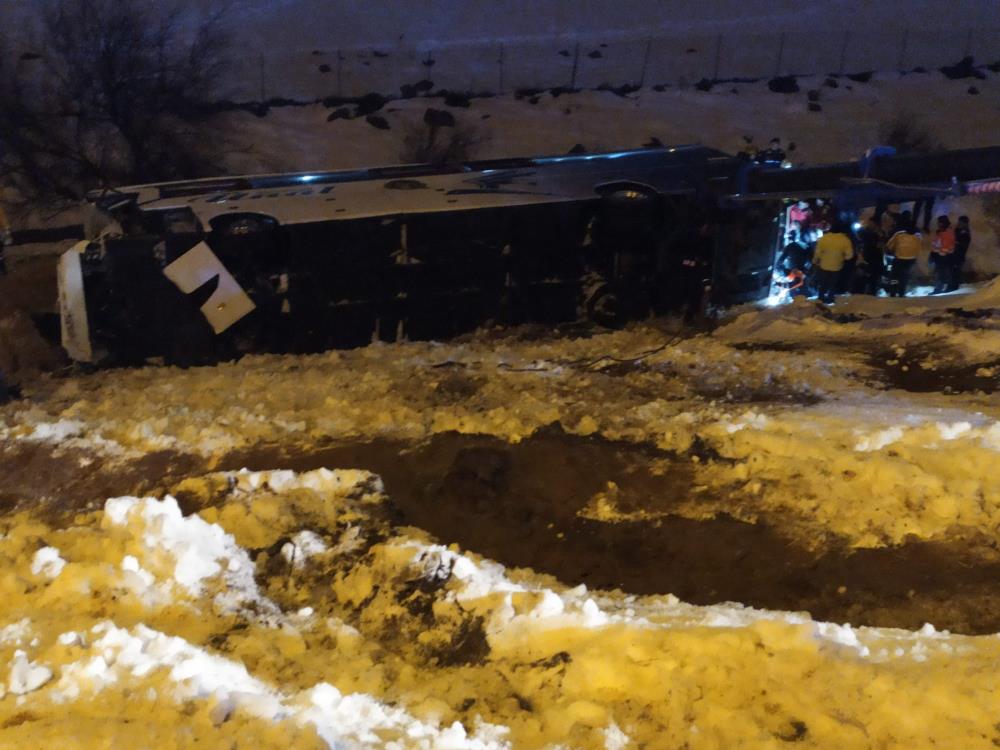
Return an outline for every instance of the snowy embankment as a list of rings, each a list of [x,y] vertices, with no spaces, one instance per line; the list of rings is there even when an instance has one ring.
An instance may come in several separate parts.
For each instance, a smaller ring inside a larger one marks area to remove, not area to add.
[[[723,460],[697,464],[695,484],[709,487],[719,500],[694,499],[686,512],[696,518],[724,512],[752,521],[766,516],[812,545],[831,534],[852,545],[870,547],[916,538],[942,538],[960,528],[1000,540],[1000,481],[990,469],[1000,445],[1000,410],[990,395],[1000,378],[1000,332],[994,319],[956,307],[952,313],[933,308],[945,302],[928,298],[927,302],[876,300],[871,313],[838,320],[821,306],[805,303],[740,315],[712,335],[674,341],[656,326],[639,325],[626,331],[575,339],[520,340],[515,336],[481,335],[463,342],[384,345],[304,357],[257,356],[211,368],[118,370],[42,384],[34,399],[1,411],[0,438],[14,441],[53,442],[127,460],[158,451],[199,454],[210,460],[260,445],[281,445],[291,453],[329,444],[386,438],[416,443],[442,432],[477,433],[517,441],[553,423],[572,433],[647,444],[683,455],[694,445],[709,445]],[[914,357],[912,376],[966,372],[959,395],[886,389],[886,378],[910,376],[906,357]],[[990,302],[993,285],[965,299],[964,307],[974,311]],[[646,352],[637,362],[620,364],[604,356],[628,360]]]
[[[185,481],[177,492],[201,513],[184,516],[173,499],[116,498],[60,529],[22,515],[8,519],[0,544],[5,627],[0,632],[0,658],[10,665],[0,705],[0,738],[9,746],[99,747],[109,742],[162,747],[250,742],[256,747],[419,747],[432,748],[575,747],[620,748],[659,744],[695,747],[777,746],[793,740],[806,747],[922,746],[932,740],[964,748],[989,744],[1000,702],[993,689],[993,666],[1000,653],[1000,640],[947,635],[928,627],[918,633],[822,624],[801,615],[759,612],[737,606],[691,607],[671,597],[636,597],[561,587],[551,579],[511,570],[385,524],[380,482],[366,473],[319,471],[298,475],[288,472],[221,474]]]
[[[568,587],[531,570],[508,570],[469,551],[442,547],[418,529],[395,526],[379,480],[362,471],[191,476],[172,491],[181,500],[119,498],[65,521],[30,510],[2,517],[0,662],[9,665],[0,710],[0,744],[45,746],[54,738],[80,748],[155,740],[158,746],[251,741],[258,747],[629,747],[652,743],[700,748],[800,744],[805,747],[990,746],[1000,702],[993,687],[1000,640],[924,630],[909,632],[815,622],[803,614],[756,611],[738,605],[692,606],[670,596],[645,597]],[[1000,481],[993,470],[1000,447],[1000,408],[985,392],[922,393],[886,388],[887,363],[903,358],[917,368],[966,368],[987,393],[998,386],[1000,351],[991,287],[946,300],[849,301],[850,316],[809,303],[740,314],[712,334],[677,340],[654,324],[574,339],[487,332],[453,344],[413,343],[302,357],[262,356],[212,368],[119,370],[38,383],[27,402],[2,407],[0,436],[7,446],[54,446],[128,463],[157,451],[196,453],[211,460],[261,444],[281,445],[290,456],[327,444],[387,437],[414,444],[440,432],[488,433],[515,442],[554,422],[570,432],[658,446],[693,464],[692,494],[673,511],[697,519],[720,513],[766,521],[804,544],[888,545],[910,539],[1000,541]],[[587,506],[587,518],[614,523],[628,516],[609,491]]]

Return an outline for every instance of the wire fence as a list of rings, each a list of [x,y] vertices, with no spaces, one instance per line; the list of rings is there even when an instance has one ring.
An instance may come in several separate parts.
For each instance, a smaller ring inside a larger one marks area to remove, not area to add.
[[[941,31],[889,29],[731,34],[694,34],[601,42],[596,40],[487,42],[383,48],[288,50],[247,50],[236,63],[227,89],[234,99],[261,101],[279,97],[306,101],[330,96],[357,97],[373,92],[385,95],[401,93],[402,87],[419,85],[459,92],[498,93],[558,87],[585,88],[664,85],[685,87],[702,80],[753,79],[812,74],[845,74],[873,71],[936,69],[972,55],[980,64],[1000,61],[1000,27]]]

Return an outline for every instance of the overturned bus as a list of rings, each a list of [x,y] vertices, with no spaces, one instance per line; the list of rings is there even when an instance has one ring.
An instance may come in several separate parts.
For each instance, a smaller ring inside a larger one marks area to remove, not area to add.
[[[479,161],[447,166],[411,165],[343,171],[246,176],[133,186],[93,193],[89,201],[107,222],[97,237],[80,243],[60,259],[59,282],[64,347],[75,360],[126,364],[160,356],[179,365],[213,361],[249,352],[310,352],[382,341],[448,338],[488,323],[561,322],[587,315],[608,326],[675,307],[680,296],[677,269],[699,227],[711,226],[712,259],[708,273],[713,303],[723,305],[760,299],[768,295],[785,206],[790,200],[825,198],[843,214],[880,202],[964,193],[1000,176],[1000,147],[901,157],[880,149],[855,162],[785,169],[773,164],[760,164],[699,145],[607,153]]]

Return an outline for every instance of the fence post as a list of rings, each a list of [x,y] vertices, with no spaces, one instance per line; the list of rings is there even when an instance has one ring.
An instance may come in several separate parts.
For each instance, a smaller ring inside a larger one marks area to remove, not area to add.
[[[844,33],[841,47],[838,71],[838,75],[844,75],[846,64],[846,56],[849,43],[850,33],[847,29]]]
[[[393,77],[393,82],[401,85],[401,83],[408,80],[408,77],[404,75],[404,55],[401,40],[397,40],[397,42],[393,48],[391,54]]]
[[[905,27],[901,41],[899,56],[897,63],[897,70],[903,70],[908,41],[908,36],[909,30]]]
[[[504,92],[504,71],[505,47],[503,43],[500,43],[498,62],[498,74],[499,78],[498,83],[498,93],[503,96]]]
[[[785,32],[781,32],[779,42],[775,73],[775,77],[780,76],[781,74],[781,68],[783,60],[783,55],[786,35]]]
[[[571,75],[570,88],[575,90],[576,86],[576,81],[578,68],[579,54],[579,42],[576,42],[574,49],[574,53],[572,71]]]
[[[723,44],[723,34],[719,33],[717,37],[715,50],[712,81],[716,81],[719,80],[719,76],[721,56],[721,52]]]
[[[336,75],[337,97],[343,97],[343,64],[344,56],[341,50],[337,49],[337,70]]]
[[[643,60],[638,85],[640,89],[644,87],[646,78],[652,43],[652,39],[648,38],[646,42]]]
[[[259,75],[260,99],[261,102],[266,101],[265,70],[265,62],[263,54],[258,55]]]

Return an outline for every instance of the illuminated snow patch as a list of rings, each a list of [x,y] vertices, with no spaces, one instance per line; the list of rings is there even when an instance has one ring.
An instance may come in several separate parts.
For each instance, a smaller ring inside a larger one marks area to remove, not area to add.
[[[942,439],[951,441],[972,430],[972,426],[969,422],[966,421],[947,424],[940,422],[937,426]]]
[[[18,646],[25,642],[31,634],[31,622],[29,618],[25,617],[18,621],[0,628],[0,645],[14,645]]]
[[[274,603],[261,596],[254,577],[254,567],[248,553],[220,525],[208,523],[197,515],[184,517],[174,497],[168,496],[164,499],[126,497],[109,499],[105,505],[105,521],[113,527],[120,527],[129,535],[142,541],[142,556],[124,556],[121,565],[126,584],[140,593],[145,588],[152,589],[148,601],[169,598],[169,589],[175,584],[192,597],[204,596],[210,583],[220,579],[222,584],[213,601],[223,612],[233,612],[252,604],[261,615],[280,616],[280,612]]]
[[[51,680],[53,673],[48,667],[29,661],[25,652],[18,649],[10,665],[8,684],[9,691],[16,695],[23,695],[35,691]]]
[[[32,440],[57,442],[78,436],[85,430],[85,423],[75,420],[62,420],[52,423],[42,423],[35,425],[28,438]]]
[[[295,534],[290,541],[281,546],[281,556],[296,569],[303,567],[309,558],[327,551],[327,546],[321,537],[313,531],[304,530]]]
[[[481,723],[471,735],[458,722],[444,728],[417,719],[403,709],[387,705],[364,693],[345,695],[331,685],[322,682],[300,693],[286,694],[250,674],[243,664],[205,651],[181,638],[170,636],[142,625],[129,630],[104,621],[89,631],[96,637],[78,661],[64,666],[60,677],[50,693],[54,701],[64,703],[80,700],[116,684],[135,692],[143,687],[159,686],[176,701],[212,701],[214,718],[222,722],[237,709],[267,721],[290,720],[300,724],[311,724],[330,747],[385,747],[383,734],[389,732],[401,738],[393,747],[429,747],[459,750],[487,750],[507,748],[505,727]],[[24,685],[36,688],[51,678],[51,673],[32,672],[22,653]]]
[[[151,498],[140,499],[128,497],[111,499],[106,502],[105,513],[112,524],[131,527],[135,524],[143,529],[142,538],[147,548],[159,549],[169,554],[174,562],[173,579],[191,594],[197,596],[203,592],[203,581],[220,574],[223,560],[229,570],[238,571],[243,564],[249,565],[250,561],[245,552],[238,547],[233,538],[219,526],[207,523],[196,516],[184,518],[175,499],[169,496],[162,501]]]
[[[300,473],[290,470],[252,471],[245,469],[229,474],[235,492],[252,493],[261,490],[268,490],[280,494],[299,489],[307,489],[319,493],[336,494],[354,490],[365,483],[372,492],[379,493],[384,492],[381,478],[364,470],[319,468],[314,470]]]
[[[747,411],[736,420],[729,422],[722,421],[720,423],[728,434],[732,434],[748,428],[759,430],[766,429],[769,423],[768,416],[752,411]]]
[[[31,571],[34,575],[44,575],[49,578],[56,578],[60,574],[67,562],[60,557],[59,549],[52,547],[43,547],[36,552],[32,560]]]
[[[604,740],[605,750],[626,750],[630,743],[630,738],[613,721],[604,731]]]
[[[860,438],[853,449],[858,452],[871,452],[880,450],[885,447],[900,440],[903,436],[903,430],[898,427],[891,427]]]
[[[470,737],[463,725],[457,721],[443,728],[416,720],[403,710],[385,705],[364,694],[344,695],[332,685],[321,683],[305,693],[299,701],[303,709],[297,720],[313,723],[319,735],[333,748],[340,747],[345,739],[350,738],[364,746],[385,747],[385,741],[379,736],[378,731],[393,730],[401,733],[405,739],[397,745],[403,747],[413,744],[419,747],[432,747],[442,750],[486,750],[490,748],[508,748],[510,744],[503,740],[508,728],[480,722],[475,733]]]

